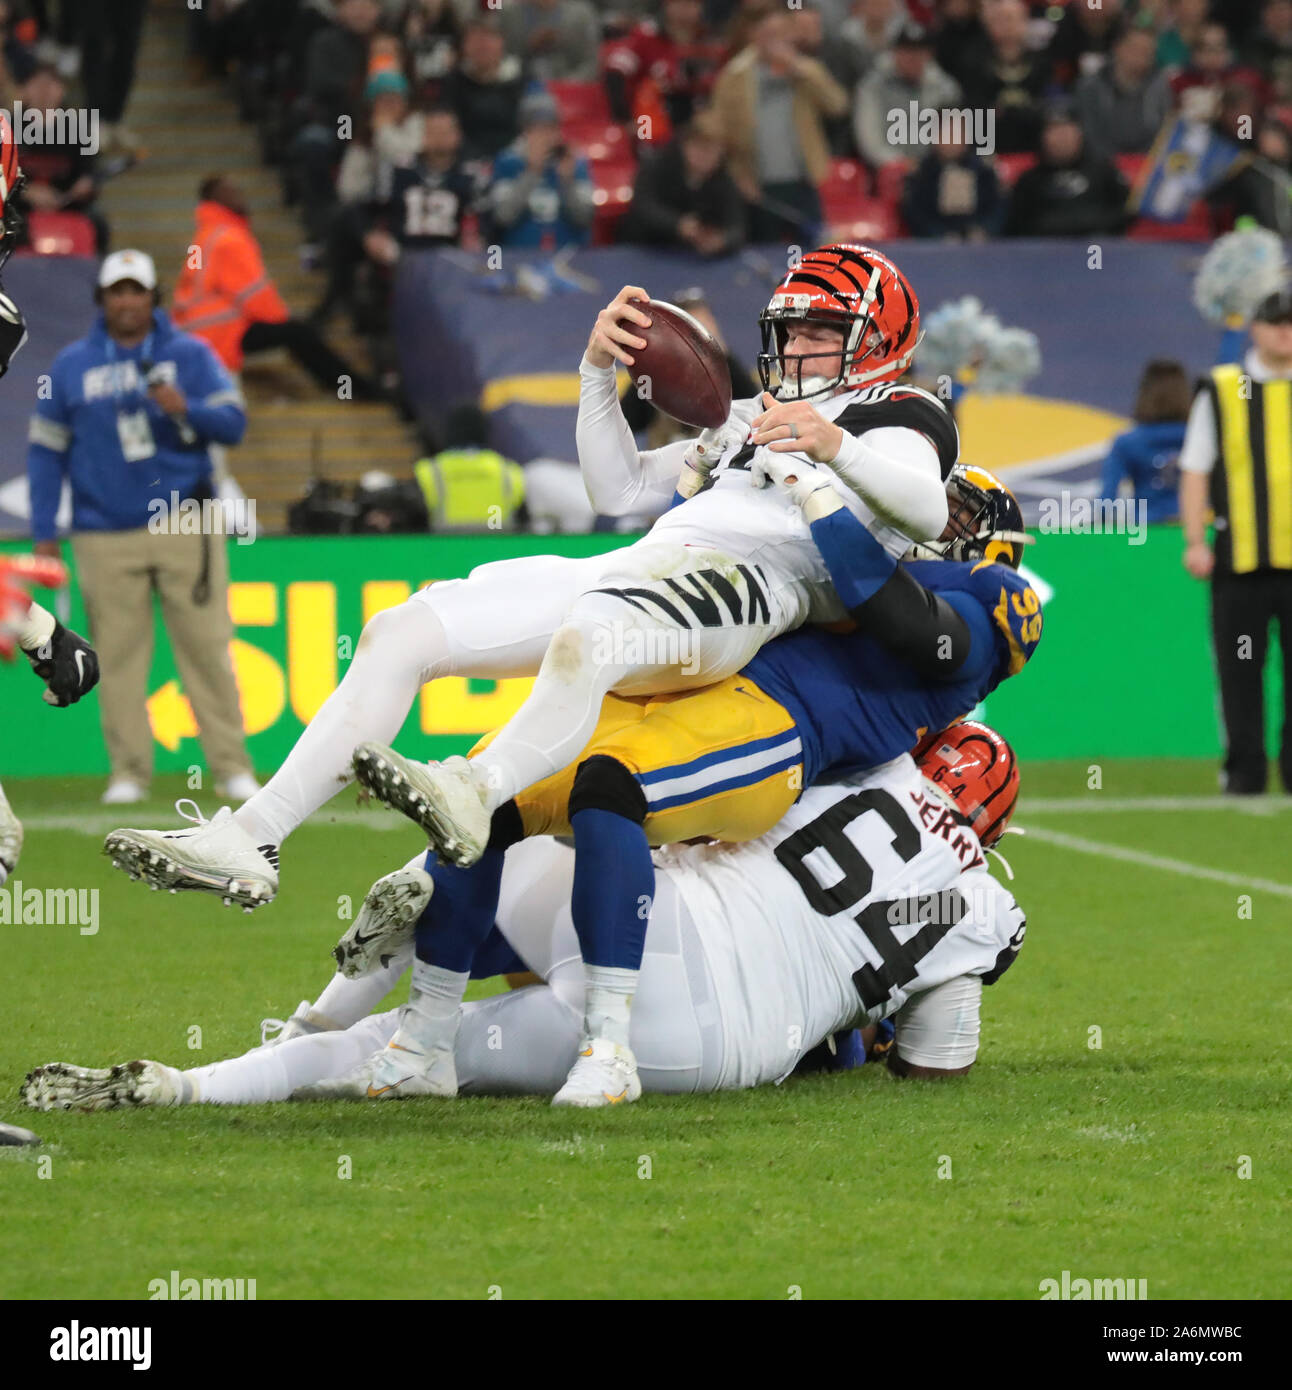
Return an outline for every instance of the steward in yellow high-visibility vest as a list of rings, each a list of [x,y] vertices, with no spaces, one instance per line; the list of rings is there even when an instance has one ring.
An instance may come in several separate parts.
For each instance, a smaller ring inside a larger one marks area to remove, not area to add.
[[[1264,668],[1271,624],[1277,620],[1283,656],[1285,711],[1292,711],[1292,490],[1292,291],[1282,290],[1268,296],[1257,309],[1251,328],[1252,346],[1241,363],[1216,366],[1202,382],[1192,407],[1180,458],[1180,509],[1185,538],[1184,565],[1194,577],[1211,579],[1213,637],[1226,739],[1222,784],[1231,793],[1256,794],[1266,789],[1267,767],[1264,734]],[[1292,715],[1284,719],[1280,765],[1284,786],[1292,791]],[[1215,539],[1209,544],[1206,535],[1208,506],[1212,514]]]
[[[468,529],[510,529],[525,497],[524,473],[520,465],[487,448],[450,448],[414,464],[414,474],[425,499],[431,530]]]

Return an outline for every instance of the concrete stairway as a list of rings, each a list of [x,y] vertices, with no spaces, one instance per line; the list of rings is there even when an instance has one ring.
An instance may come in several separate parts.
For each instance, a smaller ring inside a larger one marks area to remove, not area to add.
[[[183,0],[153,0],[145,27],[136,83],[125,118],[147,153],[140,163],[105,185],[100,203],[111,225],[113,247],[136,246],[154,256],[164,289],[174,285],[191,239],[197,186],[206,174],[222,171],[232,174],[245,189],[269,272],[295,312],[306,313],[320,293],[321,277],[301,268],[297,251],[303,236],[295,210],[283,208],[276,174],[261,164],[254,129],[239,123],[234,103],[221,84],[195,72],[185,53],[187,9]],[[349,482],[371,468],[408,477],[417,452],[413,433],[391,407],[330,399],[282,352],[249,358],[244,376],[250,420],[244,443],[231,455],[231,470],[249,496],[256,498],[259,526],[267,532],[285,529],[286,506],[305,493],[312,475]],[[363,342],[332,332],[331,344],[366,371],[369,364]]]

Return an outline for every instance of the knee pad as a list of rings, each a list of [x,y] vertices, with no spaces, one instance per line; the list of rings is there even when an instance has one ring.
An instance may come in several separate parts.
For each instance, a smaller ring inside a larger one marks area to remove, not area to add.
[[[594,755],[583,762],[577,770],[568,804],[568,813],[571,818],[581,810],[597,809],[611,812],[637,824],[644,823],[648,808],[645,795],[632,773],[617,759],[604,755]]]

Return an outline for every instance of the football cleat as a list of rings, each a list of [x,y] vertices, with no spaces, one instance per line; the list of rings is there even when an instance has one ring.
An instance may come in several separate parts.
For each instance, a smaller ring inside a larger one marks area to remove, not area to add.
[[[222,807],[210,821],[205,820],[192,800],[182,799],[176,802],[176,812],[194,823],[193,828],[170,831],[127,829],[113,830],[105,839],[105,851],[115,866],[156,889],[208,892],[220,896],[226,905],[236,903],[248,911],[271,901],[278,891],[277,847],[259,845],[233,820],[230,808]]]
[[[347,1073],[298,1088],[291,1095],[292,1100],[363,1100],[376,1101],[423,1097],[454,1098],[458,1091],[454,1054],[450,1048],[424,1049],[400,1027],[386,1046]]]
[[[178,1105],[182,1101],[183,1083],[178,1070],[150,1060],[136,1060],[104,1069],[95,1069],[55,1063],[37,1068],[27,1075],[20,1089],[21,1098],[30,1108],[41,1111],[70,1110],[90,1112],[117,1108]]]
[[[147,800],[147,793],[141,785],[130,779],[112,780],[101,796],[101,805],[123,805],[134,804]]]
[[[554,1106],[570,1106],[586,1108],[606,1107],[637,1101],[642,1093],[635,1057],[629,1048],[606,1039],[585,1038],[578,1056],[564,1084],[551,1101]]]
[[[489,839],[491,819],[467,759],[459,757],[428,763],[412,762],[384,745],[368,742],[356,747],[352,761],[356,779],[376,798],[420,825],[440,858],[459,867],[468,867],[480,860]]]
[[[291,1017],[286,1020],[267,1018],[262,1020],[260,1026],[261,1048],[274,1047],[298,1037],[307,1036],[327,1031],[340,1031],[342,1026],[325,1016],[315,1013],[309,1000],[302,1000]]]
[[[358,978],[388,965],[397,953],[412,942],[416,924],[430,900],[434,886],[432,876],[419,866],[399,869],[379,879],[369,889],[357,918],[333,949],[338,971],[347,978]]]
[[[2,788],[0,788],[0,886],[4,883],[9,875],[16,868],[23,843],[23,827],[7,801]]]

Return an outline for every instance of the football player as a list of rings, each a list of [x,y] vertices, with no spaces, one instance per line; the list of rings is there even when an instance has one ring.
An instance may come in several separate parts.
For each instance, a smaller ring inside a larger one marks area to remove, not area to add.
[[[805,1054],[836,1033],[892,1017],[897,1032],[887,1065],[898,1076],[939,1078],[968,1072],[978,1055],[981,993],[1013,964],[1025,936],[1025,918],[1011,894],[986,871],[984,854],[1008,828],[1020,784],[1014,753],[993,730],[965,722],[924,741],[917,764],[906,754],[863,775],[811,789],[770,834],[740,846],[676,847],[661,853],[632,1040],[645,1090],[690,1092],[745,1088],[783,1080]],[[461,1094],[554,1093],[572,1066],[582,1029],[584,975],[569,915],[574,856],[551,838],[520,845],[508,861],[498,919],[502,944],[545,983],[463,1006],[454,1059]],[[348,1096],[347,1072],[396,1033],[401,1010],[364,1018],[352,1009],[341,1030],[295,1037],[227,1061],[183,1071],[148,1060],[97,1070],[53,1063],[30,1072],[21,1089],[32,1108],[95,1110],[134,1105],[227,1104]],[[350,998],[374,1008],[408,959],[408,949]]]
[[[447,853],[469,859],[483,850],[491,813],[517,790],[568,764],[594,731],[602,696],[613,686],[635,693],[704,685],[738,671],[766,640],[806,622],[844,617],[806,522],[783,488],[750,486],[750,465],[775,451],[808,467],[814,457],[845,505],[896,557],[914,540],[939,536],[946,523],[945,479],[956,460],[958,441],[950,416],[933,396],[895,383],[909,364],[919,337],[919,302],[896,266],[869,247],[836,246],[809,254],[778,286],[764,315],[763,378],[777,393],[735,403],[727,425],[692,446],[683,442],[639,455],[619,407],[614,367],[632,364],[646,291],[627,286],[597,318],[583,362],[577,440],[584,477],[598,511],[622,514],[667,506],[677,490],[684,496],[639,543],[612,553],[580,560],[538,556],[482,566],[466,579],[435,584],[367,623],[346,677],[321,708],[274,779],[239,808],[182,831],[113,831],[105,846],[119,866],[159,887],[204,890],[249,907],[270,901],[278,889],[277,850],[283,838],[349,780],[353,749],[364,741],[388,742],[403,723],[420,686],[441,676],[507,677],[540,673],[534,697],[487,754],[497,775],[481,799],[466,762],[425,769],[425,777],[472,825]],[[671,648],[669,659],[645,667],[632,655]],[[685,646],[686,675],[672,659]]]
[[[576,853],[572,918],[589,979],[583,1047],[556,1104],[598,1106],[635,1098],[640,1090],[628,1037],[654,881],[650,847],[702,838],[740,842],[768,832],[794,804],[803,788],[883,764],[913,746],[921,734],[966,714],[1005,678],[1020,671],[1040,641],[1042,620],[1038,595],[1017,572],[1027,538],[1017,501],[988,471],[957,464],[947,485],[950,519],[942,538],[914,552],[927,556],[899,566],[840,501],[818,471],[771,459],[764,467],[804,510],[835,587],[860,629],[853,637],[808,627],[771,642],[737,675],[698,691],[647,699],[607,696],[594,737],[569,768],[526,790],[495,813],[486,852],[472,869],[435,868],[436,894],[418,931],[418,953],[405,1028],[352,1078],[357,1094],[399,1087],[451,1094],[454,1033],[472,959],[493,925],[506,850],[525,836],[573,835]],[[431,831],[434,812],[421,793],[418,767],[390,749],[365,744],[356,753],[357,776],[374,794]],[[361,958],[383,948],[368,939],[356,947]]]

